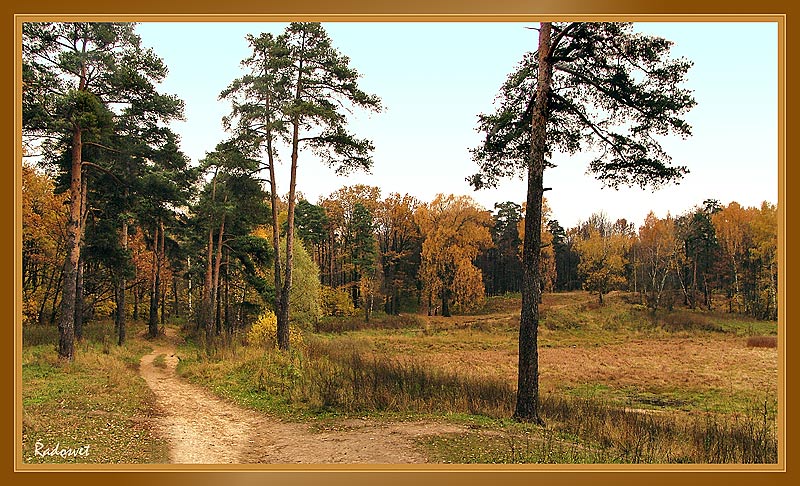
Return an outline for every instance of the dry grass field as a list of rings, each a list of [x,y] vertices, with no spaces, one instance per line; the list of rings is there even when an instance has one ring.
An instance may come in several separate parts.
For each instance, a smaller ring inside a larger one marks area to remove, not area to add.
[[[412,314],[397,316],[374,315],[369,324],[358,317],[325,320],[305,336],[303,346],[288,354],[230,342],[211,351],[189,341],[182,349],[178,372],[191,381],[241,405],[296,420],[328,423],[365,416],[388,421],[430,419],[469,425],[470,432],[425,438],[418,442],[436,462],[549,462],[566,463],[629,462],[672,463],[775,462],[777,458],[777,393],[778,348],[757,343],[774,342],[778,324],[730,314],[684,309],[654,313],[636,304],[631,294],[611,293],[602,307],[587,292],[545,294],[540,325],[540,383],[545,429],[510,421],[515,397],[519,296],[492,297],[478,313],[447,318]]]

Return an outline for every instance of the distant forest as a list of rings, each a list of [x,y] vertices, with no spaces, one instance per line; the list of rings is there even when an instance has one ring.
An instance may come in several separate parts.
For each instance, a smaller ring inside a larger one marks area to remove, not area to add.
[[[390,314],[418,311],[443,315],[470,310],[480,305],[486,296],[520,292],[522,274],[521,250],[525,208],[513,202],[497,203],[492,211],[481,208],[469,196],[440,196],[429,202],[394,193],[382,198],[379,187],[356,185],[339,189],[315,204],[302,199],[298,202],[295,225],[300,244],[296,246],[296,271],[292,321],[311,327],[320,317],[380,311]],[[540,264],[543,292],[585,289],[602,296],[612,290],[634,291],[643,304],[654,310],[677,306],[715,308],[773,320],[777,318],[777,218],[774,204],[746,208],[733,201],[726,206],[710,200],[681,215],[661,218],[651,213],[639,228],[623,219],[611,221],[602,213],[591,214],[584,222],[566,229],[546,211]],[[118,229],[108,224],[114,210],[96,203],[86,217],[86,239],[81,265],[81,320],[112,317],[115,311],[115,277],[123,271],[130,275],[125,286],[127,314],[135,320],[148,318],[152,312],[160,322],[192,319],[202,297],[204,277],[209,262],[203,259],[207,241],[196,236],[204,225],[210,197],[208,187],[192,205],[182,207],[161,221],[131,223],[126,240],[130,264],[123,258]],[[246,200],[233,181],[219,181],[215,190],[227,196],[225,226],[212,229],[212,240],[222,242],[218,256],[211,256],[219,265],[215,318],[217,332],[245,328],[272,299],[268,212],[263,193]],[[23,295],[25,324],[54,324],[58,315],[68,212],[63,191],[52,178],[28,165],[23,165]],[[285,203],[279,212],[286,230]],[[100,194],[94,193],[89,198],[100,202]]]

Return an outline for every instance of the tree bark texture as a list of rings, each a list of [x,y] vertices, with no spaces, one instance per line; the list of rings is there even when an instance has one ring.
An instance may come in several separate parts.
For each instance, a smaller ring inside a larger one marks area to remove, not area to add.
[[[117,332],[118,340],[117,344],[120,346],[124,344],[126,337],[126,315],[125,292],[126,280],[124,274],[120,274],[117,279],[116,286],[116,321],[115,323]],[[127,251],[128,229],[128,224],[126,220],[123,220],[120,235],[120,245],[124,251]]]
[[[59,328],[59,341],[58,352],[60,357],[70,360],[74,359],[74,325],[77,276],[77,269],[80,256],[80,237],[82,160],[82,132],[80,126],[75,126],[73,129],[72,146],[71,177],[70,185],[69,216],[67,227],[67,253],[64,264],[62,297],[60,311]]]
[[[543,21],[539,33],[538,62],[538,77],[531,131],[531,153],[528,168],[528,185],[523,248],[523,273],[522,306],[519,336],[519,363],[517,401],[513,418],[522,421],[543,424],[539,411],[538,331],[540,292],[541,294],[539,263],[540,258],[543,186],[543,177],[546,148],[547,102],[549,97],[552,77],[552,66],[550,56],[551,34],[551,24]]]

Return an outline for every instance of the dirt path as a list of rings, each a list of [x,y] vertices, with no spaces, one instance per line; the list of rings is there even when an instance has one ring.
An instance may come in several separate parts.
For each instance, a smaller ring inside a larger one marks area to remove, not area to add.
[[[174,373],[178,360],[175,354],[174,333],[168,330],[167,342],[154,343],[155,350],[141,359],[139,371],[156,396],[158,406],[164,412],[156,421],[161,433],[170,442],[170,459],[172,463],[221,464],[274,463],[425,463],[427,458],[414,448],[413,439],[417,437],[465,431],[463,427],[436,423],[416,422],[381,424],[368,420],[352,420],[341,422],[331,431],[313,432],[307,424],[282,422],[270,416],[244,409],[220,399],[199,387],[183,381]],[[153,361],[160,355],[165,355],[164,366],[157,366]]]

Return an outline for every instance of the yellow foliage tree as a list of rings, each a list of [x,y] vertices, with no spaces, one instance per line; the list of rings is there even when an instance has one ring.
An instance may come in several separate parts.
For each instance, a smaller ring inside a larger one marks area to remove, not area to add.
[[[315,325],[322,313],[321,288],[318,268],[299,238],[295,238],[293,244],[292,274],[293,273],[289,303],[291,311],[290,322],[297,324],[302,327],[308,328]],[[270,236],[271,229],[264,227],[258,227],[251,233],[255,236],[266,239]],[[274,279],[274,271],[272,267],[263,272],[263,276],[271,283]],[[280,247],[281,258],[285,258],[285,240],[282,238]]]
[[[434,296],[441,300],[441,312],[443,316],[451,316],[450,304],[466,310],[482,302],[484,298],[484,291],[481,271],[472,263],[480,251],[491,246],[492,241],[489,229],[491,225],[491,214],[477,205],[473,199],[467,196],[439,195],[429,204],[420,206],[414,215],[424,240],[422,246],[420,276],[429,299],[429,313]]]
[[[43,324],[49,319],[54,321],[56,310],[67,235],[66,226],[68,211],[65,203],[66,195],[54,195],[54,185],[51,179],[28,164],[23,164],[22,171],[22,240],[23,318],[25,323],[37,322]]]
[[[660,219],[651,211],[647,216],[643,224],[639,229],[637,248],[638,260],[635,265],[642,268],[645,277],[641,289],[646,297],[647,305],[655,311],[660,307],[670,272],[674,269],[677,256],[682,250],[682,242],[677,238],[674,219],[669,215],[664,219]]]
[[[591,293],[598,293],[600,304],[603,304],[603,295],[618,286],[625,283],[625,266],[627,262],[625,255],[630,245],[630,239],[627,235],[616,233],[603,234],[600,229],[593,227],[588,227],[588,237],[576,241],[575,247],[580,257],[578,269],[584,280],[583,287]]]

